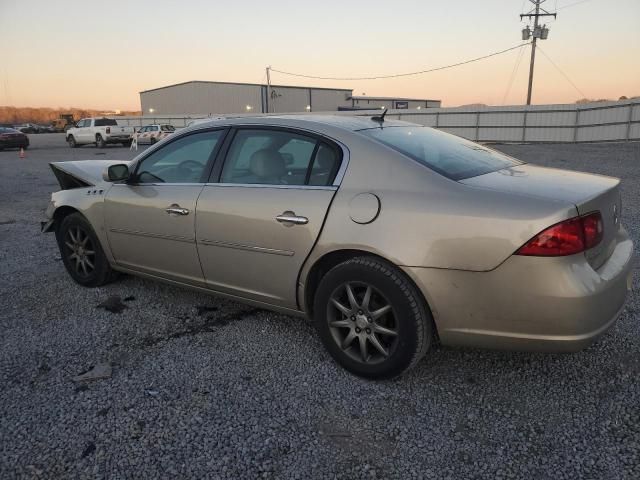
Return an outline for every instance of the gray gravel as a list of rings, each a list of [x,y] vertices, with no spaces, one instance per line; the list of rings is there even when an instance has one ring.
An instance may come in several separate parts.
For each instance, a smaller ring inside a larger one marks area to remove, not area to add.
[[[74,284],[66,274],[51,235],[40,235],[38,223],[56,182],[46,163],[53,160],[89,158],[130,158],[134,155],[122,147],[67,149],[61,135],[32,136],[32,147],[21,161],[15,151],[0,152],[0,474],[0,478],[423,478],[452,479],[469,478],[640,479],[640,308],[637,272],[630,301],[615,328],[586,351],[569,355],[526,354],[439,348],[400,380],[374,383],[353,377],[335,365],[322,348],[310,322],[131,277],[93,291]],[[514,145],[497,147],[526,161],[623,177],[624,223],[640,246],[640,143],[584,145]],[[74,383],[73,378],[106,361],[112,365],[111,378]]]

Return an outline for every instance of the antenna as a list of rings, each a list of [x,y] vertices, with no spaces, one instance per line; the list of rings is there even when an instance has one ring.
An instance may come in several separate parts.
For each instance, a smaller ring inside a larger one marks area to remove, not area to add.
[[[382,115],[376,115],[371,117],[371,120],[378,122],[382,124],[384,121],[385,116],[388,110],[389,109],[385,107],[384,112],[383,111]]]

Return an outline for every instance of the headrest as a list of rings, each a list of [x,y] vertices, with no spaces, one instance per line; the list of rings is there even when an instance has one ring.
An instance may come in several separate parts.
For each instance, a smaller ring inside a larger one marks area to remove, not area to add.
[[[259,177],[279,177],[285,174],[286,171],[284,158],[276,151],[271,149],[262,149],[253,153],[250,159],[250,167],[251,173]]]
[[[321,146],[318,150],[316,154],[316,159],[319,166],[323,169],[330,170],[334,165],[336,159],[335,154],[331,149]]]

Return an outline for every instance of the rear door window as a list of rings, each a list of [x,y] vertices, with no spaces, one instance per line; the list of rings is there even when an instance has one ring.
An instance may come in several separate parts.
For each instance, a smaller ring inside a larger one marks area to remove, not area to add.
[[[220,179],[221,183],[244,184],[292,185],[331,185],[340,160],[336,150],[317,138],[286,130],[238,129],[227,154]]]

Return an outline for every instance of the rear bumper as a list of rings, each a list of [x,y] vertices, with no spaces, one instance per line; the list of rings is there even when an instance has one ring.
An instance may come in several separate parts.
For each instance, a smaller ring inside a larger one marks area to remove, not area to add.
[[[597,271],[590,267],[583,254],[552,258],[512,256],[495,270],[488,272],[474,272],[408,267],[403,267],[423,292],[432,310],[442,344],[526,351],[569,352],[584,349],[614,324],[624,306],[631,283],[633,260],[633,245],[625,230],[621,229],[618,235],[618,243],[610,258]]]
[[[131,135],[129,134],[125,134],[127,135],[113,135],[106,138],[105,141],[107,143],[120,143],[127,142],[131,140]]]

